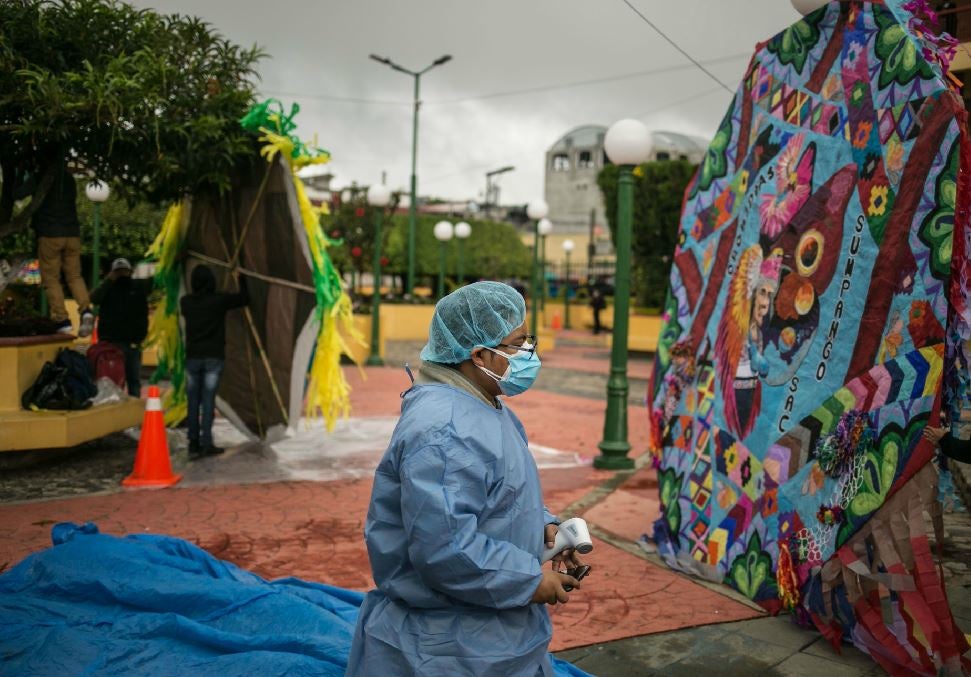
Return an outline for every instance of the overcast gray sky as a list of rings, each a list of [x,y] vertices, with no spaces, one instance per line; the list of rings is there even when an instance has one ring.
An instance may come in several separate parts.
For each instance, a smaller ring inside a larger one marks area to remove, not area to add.
[[[502,203],[524,202],[542,194],[544,151],[569,129],[588,122],[607,125],[623,117],[638,117],[650,128],[711,137],[732,96],[691,64],[621,0],[266,0],[135,0],[134,4],[162,11],[199,15],[236,43],[261,45],[270,56],[260,64],[262,94],[301,104],[298,133],[308,140],[316,133],[321,146],[331,151],[335,186],[376,182],[385,170],[392,188],[406,188],[410,169],[412,79],[368,59],[370,53],[388,56],[409,69],[421,69],[443,54],[452,54],[453,61],[423,76],[418,159],[419,193],[463,200],[482,196],[486,171],[510,164],[517,168],[502,178]],[[781,30],[799,17],[788,0],[629,0],[641,12],[734,91],[755,44]],[[567,87],[556,86],[609,78],[614,80]]]

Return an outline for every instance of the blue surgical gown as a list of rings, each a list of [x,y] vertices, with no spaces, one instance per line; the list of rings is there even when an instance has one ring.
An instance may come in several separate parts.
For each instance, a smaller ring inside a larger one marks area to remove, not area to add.
[[[529,602],[542,577],[540,562],[545,524],[554,520],[543,505],[537,467],[528,449],[524,427],[508,407],[494,408],[468,393],[448,385],[435,383],[414,386],[403,397],[402,415],[376,472],[364,534],[377,589],[367,593],[356,628],[346,675],[496,676],[553,674],[547,652],[553,629],[545,606]]]

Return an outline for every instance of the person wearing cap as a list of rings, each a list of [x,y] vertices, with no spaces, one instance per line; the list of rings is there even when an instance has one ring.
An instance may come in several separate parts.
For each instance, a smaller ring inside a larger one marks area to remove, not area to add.
[[[565,553],[545,571],[539,562],[545,547],[552,547],[558,520],[544,507],[537,468],[528,448],[525,429],[502,397],[522,393],[532,385],[541,367],[536,338],[527,334],[524,297],[510,286],[496,282],[478,282],[458,289],[437,303],[417,379],[402,397],[402,414],[376,473],[364,532],[376,589],[367,594],[358,619],[346,674],[509,675],[552,675],[548,651],[552,630],[545,604],[567,603],[569,586],[580,587],[576,579],[557,570],[565,560],[582,565],[574,553]]]
[[[152,279],[132,279],[132,265],[126,258],[118,258],[113,261],[110,272],[91,296],[93,303],[98,304],[98,336],[100,341],[114,344],[124,353],[126,382],[128,393],[135,397],[140,396],[141,345],[147,335],[148,325],[148,298],[152,290]]]

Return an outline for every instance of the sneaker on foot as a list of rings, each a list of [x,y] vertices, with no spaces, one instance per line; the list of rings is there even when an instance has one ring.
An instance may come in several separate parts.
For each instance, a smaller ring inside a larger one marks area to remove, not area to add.
[[[190,460],[198,458],[202,456],[201,449],[199,443],[197,442],[190,441],[188,448],[188,456]]]
[[[95,318],[93,313],[89,310],[85,310],[81,315],[80,324],[78,335],[81,337],[86,337],[91,335],[93,331]]]
[[[205,456],[211,456],[218,455],[224,453],[224,449],[213,445],[208,445],[210,446],[202,447],[201,454]]]
[[[69,320],[65,320],[57,326],[56,332],[60,334],[73,334],[73,329],[72,324]]]

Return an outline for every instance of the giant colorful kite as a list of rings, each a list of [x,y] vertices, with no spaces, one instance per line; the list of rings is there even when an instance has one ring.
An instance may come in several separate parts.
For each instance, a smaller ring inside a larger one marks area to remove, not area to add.
[[[835,642],[848,638],[891,672],[960,672],[967,641],[953,621],[933,560],[922,512],[937,508],[935,450],[920,434],[943,414],[955,419],[967,381],[962,341],[969,338],[968,252],[971,155],[963,106],[947,73],[948,45],[928,31],[917,3],[832,2],[759,46],[686,196],[651,395],[653,443],[658,455],[662,516],[654,529],[661,552],[671,566],[729,585],[773,611],[787,608]]]
[[[262,438],[281,428],[295,427],[302,414],[323,417],[329,429],[350,410],[349,389],[340,368],[341,354],[350,354],[343,337],[360,338],[353,326],[350,301],[326,249],[332,244],[320,228],[321,208],[313,207],[296,172],[302,166],[329,161],[328,152],[306,146],[295,136],[296,103],[289,113],[274,99],[255,104],[240,123],[259,138],[266,163],[237,168],[232,177],[232,188],[221,195],[196,195],[172,206],[149,254],[158,260],[156,282],[166,295],[152,317],[148,343],[159,347],[159,374],[169,376],[173,385],[165,397],[166,420],[171,424],[185,417],[184,349],[179,322],[179,302],[195,265],[206,264],[215,272],[221,290],[236,291],[241,276],[247,278],[250,301],[245,310],[227,315],[226,363],[217,401],[220,411],[240,427]]]

